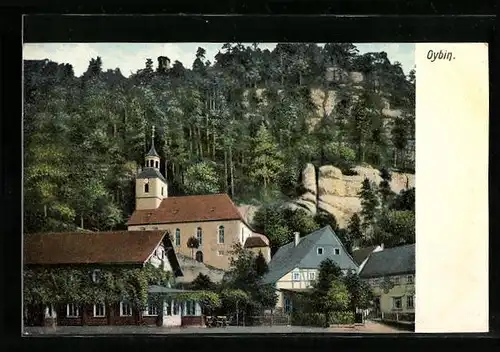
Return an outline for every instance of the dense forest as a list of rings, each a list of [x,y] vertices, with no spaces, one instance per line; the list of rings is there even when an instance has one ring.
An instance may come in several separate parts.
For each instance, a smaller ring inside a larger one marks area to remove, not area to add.
[[[414,172],[413,160],[407,156],[414,136],[415,70],[406,76],[399,62],[391,63],[385,52],[359,54],[354,44],[279,44],[272,50],[261,50],[257,45],[224,44],[212,64],[201,46],[190,70],[177,60],[170,67],[161,56],[155,69],[153,58],[146,60],[144,67],[126,79],[118,69],[103,71],[101,57],[92,59],[82,77],[75,77],[72,65],[44,60],[24,61],[24,121],[25,165],[24,184],[25,232],[56,231],[75,229],[104,230],[125,228],[125,222],[134,209],[134,178],[151,143],[152,126],[156,128],[155,145],[162,158],[161,170],[167,175],[170,195],[200,194],[226,192],[237,202],[254,202],[268,204],[293,198],[300,194],[300,173],[306,163],[335,165],[348,173],[351,166],[366,163],[382,169]],[[313,89],[336,92],[335,108],[321,117],[311,95]],[[388,106],[403,111],[399,117],[387,118],[381,111]],[[364,79],[353,81],[351,73],[361,74]]]

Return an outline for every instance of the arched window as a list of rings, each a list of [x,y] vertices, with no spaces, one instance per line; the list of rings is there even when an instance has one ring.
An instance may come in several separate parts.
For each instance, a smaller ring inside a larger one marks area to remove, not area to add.
[[[149,184],[145,184],[144,187],[144,191],[145,193],[149,193]]]
[[[158,161],[155,162],[155,167],[158,168]]]
[[[202,231],[201,227],[198,227],[197,230],[196,237],[198,241],[200,246],[202,245]]]
[[[181,235],[180,230],[178,227],[175,232],[175,244],[176,246],[180,246],[181,242]]]
[[[218,231],[218,242],[219,244],[223,244],[224,242],[224,226],[220,225],[222,226],[219,226]]]
[[[202,251],[197,251],[195,257],[196,261],[197,261],[202,263],[203,261],[203,255]]]

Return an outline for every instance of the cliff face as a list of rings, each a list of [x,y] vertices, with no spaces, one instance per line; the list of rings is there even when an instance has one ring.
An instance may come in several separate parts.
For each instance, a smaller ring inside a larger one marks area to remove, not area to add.
[[[315,215],[319,210],[327,212],[334,215],[340,227],[345,227],[353,214],[361,210],[361,201],[358,195],[361,189],[363,180],[367,178],[378,185],[382,181],[379,170],[370,167],[358,166],[352,169],[359,174],[354,176],[347,176],[342,174],[341,170],[331,165],[322,166],[317,170],[312,164],[308,164],[304,169],[302,173],[302,185],[305,191],[299,198],[289,204],[294,209],[302,208]],[[392,179],[390,185],[392,190],[397,193],[405,189],[415,187],[415,174],[395,173],[391,173]],[[257,208],[252,206],[243,205],[239,208],[250,223]]]

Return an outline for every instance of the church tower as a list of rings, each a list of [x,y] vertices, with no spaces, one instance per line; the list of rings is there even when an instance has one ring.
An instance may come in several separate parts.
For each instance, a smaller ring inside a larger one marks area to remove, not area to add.
[[[160,158],[155,149],[154,142],[154,133],[155,129],[153,125],[152,134],[151,147],[149,151],[145,156],[145,167],[138,175],[136,179],[136,210],[156,209],[160,205],[162,200],[168,196],[168,187],[166,179],[160,172]]]

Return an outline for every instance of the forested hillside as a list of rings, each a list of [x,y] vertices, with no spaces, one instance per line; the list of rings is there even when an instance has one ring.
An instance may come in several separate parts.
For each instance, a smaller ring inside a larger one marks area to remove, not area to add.
[[[293,199],[302,193],[300,175],[305,165],[335,165],[348,175],[354,165],[369,164],[378,168],[413,172],[414,163],[411,157],[414,137],[415,70],[406,77],[399,62],[391,63],[384,52],[360,55],[353,44],[326,44],[323,48],[313,44],[280,44],[272,51],[259,49],[258,45],[224,44],[213,63],[206,60],[204,48],[198,48],[191,70],[176,61],[169,67],[155,64],[156,58],[147,59],[144,67],[125,79],[119,69],[103,71],[101,58],[91,59],[86,73],[76,78],[70,64],[47,61],[25,61],[25,96],[24,115],[25,169],[24,184],[25,232],[68,230],[77,227],[93,230],[122,229],[134,206],[134,177],[151,142],[152,125],[156,128],[155,145],[162,158],[161,170],[167,174],[170,195],[198,194],[226,192],[238,203],[273,203]]]

